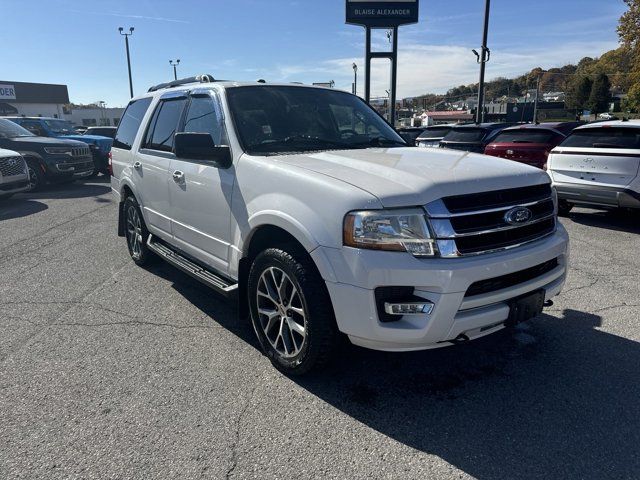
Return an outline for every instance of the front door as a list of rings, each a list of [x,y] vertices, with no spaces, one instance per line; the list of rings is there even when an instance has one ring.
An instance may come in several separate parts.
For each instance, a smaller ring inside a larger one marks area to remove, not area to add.
[[[207,264],[223,274],[228,272],[230,233],[231,196],[235,177],[235,170],[233,166],[228,169],[217,168],[211,162],[173,158],[170,165],[169,197],[171,204],[172,230],[176,246],[193,257]],[[184,120],[183,132],[209,133],[216,145],[227,145],[228,141],[224,127],[224,121],[219,99],[213,91],[205,90],[192,92]]]

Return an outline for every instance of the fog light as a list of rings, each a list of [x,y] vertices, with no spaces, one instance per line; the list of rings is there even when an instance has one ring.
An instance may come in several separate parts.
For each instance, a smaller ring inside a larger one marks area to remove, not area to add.
[[[427,301],[415,302],[393,303],[385,302],[384,307],[385,313],[392,315],[400,315],[398,316],[407,315],[429,314],[433,311],[434,303]]]

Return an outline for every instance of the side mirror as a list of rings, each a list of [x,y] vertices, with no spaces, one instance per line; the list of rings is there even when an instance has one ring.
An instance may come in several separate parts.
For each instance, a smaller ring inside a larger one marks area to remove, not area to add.
[[[226,169],[232,165],[232,160],[231,151],[229,146],[216,146],[210,134],[205,133],[181,132],[175,134],[174,141],[174,153],[179,158],[197,160],[214,163],[216,167]]]

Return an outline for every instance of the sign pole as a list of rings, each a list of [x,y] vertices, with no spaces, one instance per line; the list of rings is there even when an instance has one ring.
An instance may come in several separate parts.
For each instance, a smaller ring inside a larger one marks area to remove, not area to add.
[[[398,45],[398,27],[393,27],[393,47],[391,59],[391,80],[390,111],[389,122],[395,129],[396,102],[397,92],[397,67]]]
[[[365,28],[366,33],[365,36],[366,37],[365,42],[366,47],[365,58],[365,89],[364,98],[367,103],[370,103],[371,77],[371,27],[367,26]]]

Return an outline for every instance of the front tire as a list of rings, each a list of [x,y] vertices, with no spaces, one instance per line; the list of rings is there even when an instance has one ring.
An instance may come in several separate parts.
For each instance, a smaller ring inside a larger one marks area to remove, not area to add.
[[[575,206],[565,200],[560,200],[558,203],[558,215],[562,217],[567,217],[573,208]]]
[[[36,192],[42,189],[42,188],[46,182],[44,175],[37,161],[33,160],[27,160],[27,165],[29,176],[29,187],[28,192]]]
[[[129,252],[132,259],[138,266],[144,266],[150,264],[153,259],[153,253],[147,248],[147,242],[149,235],[141,210],[137,201],[134,196],[130,196],[125,199],[123,210],[125,226],[125,235]]]
[[[248,280],[249,304],[252,324],[264,351],[276,368],[288,375],[300,375],[321,366],[330,360],[337,341],[337,329],[330,298],[324,282],[317,271],[310,258],[303,253],[294,254],[289,252],[297,249],[270,248],[258,254],[251,267]]]

